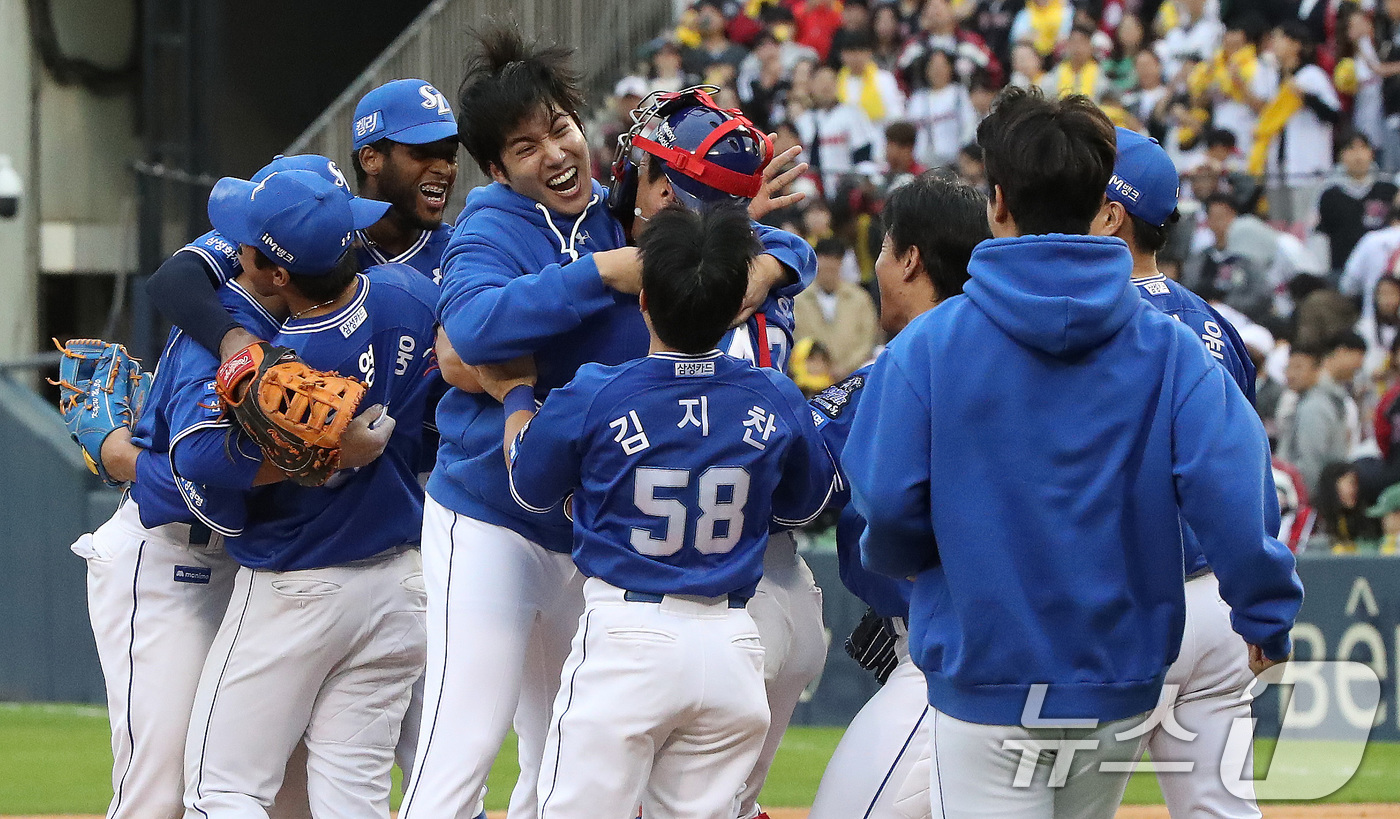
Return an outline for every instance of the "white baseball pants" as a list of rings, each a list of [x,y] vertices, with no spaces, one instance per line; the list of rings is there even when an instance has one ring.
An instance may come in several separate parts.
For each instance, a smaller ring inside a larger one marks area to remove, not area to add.
[[[742,787],[762,748],[769,717],[763,681],[763,650],[751,616],[724,597],[665,596],[660,602],[627,602],[624,591],[592,577],[584,585],[586,604],[554,706],[539,784],[540,819],[634,819],[639,801],[644,815],[672,819],[733,819]]]
[[[1172,816],[1202,816],[1251,819],[1261,815],[1252,795],[1252,745],[1246,745],[1244,757],[1225,758],[1226,741],[1234,720],[1251,718],[1250,702],[1241,695],[1254,679],[1249,669],[1247,643],[1231,628],[1229,606],[1220,598],[1218,582],[1213,572],[1187,581],[1185,589],[1186,621],[1180,654],[1168,671],[1163,697],[1176,697],[1171,712],[1178,729],[1165,722],[1154,727],[1148,737],[1148,748],[1165,801]],[[1242,799],[1231,794],[1222,783],[1222,770],[1236,782],[1245,771],[1241,785],[1248,788],[1252,798]],[[1162,771],[1161,763],[1189,763],[1190,771]]]
[[[930,816],[929,777],[929,727],[933,715],[928,709],[926,679],[910,658],[906,632],[897,638],[895,649],[900,661],[885,683],[865,705],[847,727],[823,775],[808,819],[926,819]]]
[[[307,791],[312,816],[318,819],[386,819],[393,753],[412,685],[425,661],[424,590],[418,551],[406,548],[341,566],[281,573],[240,568],[230,605],[206,661],[195,702],[185,751],[187,819],[264,819],[281,785],[287,760],[303,736],[308,750]]]
[[[95,533],[85,534],[70,548],[87,562],[88,609],[106,686],[114,761],[112,780],[114,795],[106,815],[111,819],[172,819],[183,815],[183,754],[191,710],[203,663],[228,603],[238,565],[224,554],[221,535],[211,535],[208,545],[190,545],[190,526],[177,523],[150,529],[141,526],[137,504],[128,498]]]
[[[1144,723],[1148,714],[1105,723],[1091,729],[1060,729],[976,724],[959,720],[929,707],[931,752],[930,789],[933,816],[949,819],[981,819],[992,816],[1002,819],[1112,819],[1121,802],[1133,765],[1141,757],[1142,738],[1115,739]],[[1108,771],[1100,766],[1105,761],[1114,767]]]
[[[404,819],[472,819],[482,811],[482,798],[488,773],[513,720],[518,736],[521,773],[511,797],[509,819],[537,819],[535,793],[550,711],[582,607],[582,580],[569,555],[549,551],[508,529],[469,518],[442,507],[429,496],[426,500],[422,544],[428,600],[428,658],[424,681],[424,707],[413,774],[399,815]]]
[[[764,679],[771,720],[759,758],[749,775],[740,802],[739,819],[752,819],[760,810],[757,801],[783,736],[805,689],[821,672],[826,661],[827,641],[823,622],[822,593],[806,563],[797,553],[795,540],[790,532],[771,535],[765,554],[763,576],[748,607],[764,648]]]

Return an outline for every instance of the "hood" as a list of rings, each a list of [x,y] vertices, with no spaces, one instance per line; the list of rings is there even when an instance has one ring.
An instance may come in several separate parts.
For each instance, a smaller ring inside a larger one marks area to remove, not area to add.
[[[1074,356],[1101,345],[1127,323],[1139,305],[1140,296],[1131,282],[1132,258],[1125,243],[1118,238],[1053,234],[986,240],[976,247],[969,265],[970,280],[964,289],[968,299],[1005,333],[1025,345],[1057,357]]]
[[[559,245],[559,253],[576,262],[582,252],[575,247],[582,239],[579,235],[579,230],[586,220],[602,212],[608,191],[595,180],[590,180],[592,189],[589,201],[581,213],[572,215],[560,214],[498,182],[475,188],[470,191],[457,222],[461,224],[477,211],[491,209],[514,215],[553,235]]]

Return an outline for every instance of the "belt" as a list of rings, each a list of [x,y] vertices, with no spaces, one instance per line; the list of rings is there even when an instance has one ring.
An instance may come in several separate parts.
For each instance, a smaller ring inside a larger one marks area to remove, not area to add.
[[[626,590],[622,598],[629,602],[654,603],[658,604],[662,602],[665,595],[661,594]],[[728,597],[728,607],[732,609],[746,608],[748,599],[731,593]]]

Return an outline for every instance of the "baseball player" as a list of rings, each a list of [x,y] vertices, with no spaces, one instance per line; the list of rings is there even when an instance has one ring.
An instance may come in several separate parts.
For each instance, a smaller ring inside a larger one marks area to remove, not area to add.
[[[1170,707],[1171,720],[1156,725],[1145,735],[1153,764],[1190,762],[1191,771],[1173,773],[1159,765],[1158,780],[1169,811],[1175,816],[1260,817],[1252,795],[1252,780],[1238,772],[1252,770],[1252,744],[1245,744],[1242,756],[1228,757],[1225,743],[1234,720],[1250,718],[1249,698],[1243,695],[1252,679],[1245,642],[1231,629],[1230,614],[1222,600],[1218,582],[1191,527],[1183,521],[1186,625],[1180,653],[1166,674],[1163,699]],[[1175,217],[1179,176],[1165,150],[1152,139],[1118,127],[1117,157],[1104,208],[1105,231],[1126,241],[1133,257],[1133,281],[1145,302],[1188,326],[1252,404],[1256,370],[1236,330],[1203,300],[1157,270],[1155,255],[1165,244],[1167,225]],[[1224,772],[1249,796],[1236,796],[1224,785]],[[1272,471],[1266,468],[1267,481],[1272,487]]]
[[[554,708],[538,790],[541,819],[630,815],[640,800],[644,815],[732,819],[739,794],[760,750],[768,723],[761,643],[745,607],[762,573],[762,553],[771,521],[797,527],[815,518],[833,492],[834,468],[796,385],[778,372],[724,356],[715,347],[744,300],[749,259],[757,249],[745,212],[721,207],[701,215],[677,208],[657,215],[640,239],[643,267],[640,305],[652,338],[648,357],[617,366],[584,365],[571,383],[552,392],[536,416],[534,386],[521,385],[505,398],[507,442],[529,424],[510,450],[510,492],[525,510],[542,515],[573,493],[574,559],[586,578],[584,611]]]
[[[1154,709],[1182,636],[1184,615],[1180,521],[1189,523],[1213,566],[1256,671],[1285,658],[1302,593],[1290,552],[1267,532],[1277,527],[1277,501],[1267,475],[1268,447],[1259,418],[1188,327],[1143,304],[1130,278],[1132,258],[1121,240],[1087,235],[1099,213],[1115,160],[1113,125],[1087,98],[1055,100],[1011,88],[978,129],[994,194],[988,209],[994,239],[980,244],[972,255],[965,293],[910,323],[875,362],[842,459],[856,509],[868,521],[860,552],[866,567],[894,577],[915,576],[910,613],[910,653],[928,681],[933,815],[1112,817],[1141,746],[1137,730]],[[1230,514],[1221,514],[1220,498],[1230,498]]]
[[[204,659],[227,606],[237,565],[223,552],[223,539],[241,532],[244,515],[243,489],[282,477],[264,464],[258,449],[228,438],[230,423],[221,419],[211,385],[218,360],[177,327],[167,341],[146,407],[133,430],[118,428],[103,441],[102,461],[117,479],[133,482],[117,512],[107,524],[74,544],[74,551],[88,560],[90,611],[108,690],[109,712],[113,724],[114,796],[108,816],[173,817],[183,815],[183,753],[190,709]],[[181,249],[228,275],[218,294],[229,315],[264,338],[274,336],[286,309],[280,298],[257,296],[238,269],[238,248],[212,233]],[[196,484],[179,475],[180,464],[209,451],[227,453],[229,474],[239,486],[232,490]],[[346,433],[344,463],[352,466],[375,458],[388,438],[357,423]],[[279,170],[314,169],[333,181],[332,163],[322,157],[278,158],[253,177],[259,181]],[[295,786],[278,794],[278,817],[310,815]],[[304,775],[304,761],[291,765],[291,773]]]
[[[412,685],[424,661],[422,561],[415,549],[423,497],[414,473],[421,445],[420,423],[395,425],[384,454],[362,469],[340,471],[321,488],[282,483],[251,495],[243,533],[226,541],[227,552],[240,564],[228,612],[209,652],[195,699],[185,754],[187,816],[262,816],[280,785],[286,760],[300,740],[309,748],[307,793],[314,816],[383,817],[387,812],[393,751]],[[243,247],[244,269],[259,293],[284,297],[290,314],[273,342],[291,347],[312,367],[358,377],[366,386],[363,403],[380,403],[396,416],[413,421],[426,414],[431,379],[434,285],[407,265],[382,265],[363,272],[350,246],[355,232],[381,219],[389,204],[345,197],[338,187],[311,172],[292,170],[272,174],[261,182],[221,179],[210,198],[210,218],[219,233]],[[217,453],[181,471],[192,480],[218,486],[226,467]],[[221,380],[251,364],[245,352],[220,367]]]
[[[358,104],[352,130],[354,167],[363,197],[389,201],[391,206],[381,221],[356,233],[355,248],[362,268],[390,262],[407,264],[436,281],[449,228],[443,224],[443,210],[456,179],[456,154],[447,141],[455,135],[455,122],[446,98],[425,80],[398,80],[370,91]],[[216,230],[202,236],[161,265],[147,283],[148,295],[163,316],[223,360],[260,339],[230,319],[214,295],[214,288],[237,273],[237,248]],[[338,167],[333,169],[340,185],[350,189]]]
[[[838,560],[843,583],[887,624],[895,639],[888,650],[897,664],[882,671],[889,676],[847,727],[826,768],[809,814],[810,819],[918,819],[929,816],[927,691],[923,675],[910,659],[908,644],[909,581],[873,574],[860,564],[859,539],[866,525],[854,508],[843,508],[837,526]],[[892,338],[917,317],[962,292],[973,247],[989,236],[985,198],[969,186],[925,174],[891,193],[881,213],[886,232],[876,266],[882,309],[881,326]],[[838,455],[843,450],[872,365],[866,365],[838,384],[817,394],[810,402],[819,431],[831,452]],[[845,504],[850,496],[843,492],[832,504]]]
[[[541,393],[567,383],[583,363],[619,364],[646,354],[648,337],[636,305],[641,273],[636,248],[626,247],[623,227],[605,205],[609,191],[588,179],[588,152],[576,112],[579,104],[567,49],[528,47],[514,31],[496,30],[482,37],[483,53],[470,64],[459,102],[459,138],[481,168],[496,181],[471,193],[444,258],[439,320],[452,347],[470,365],[492,365],[532,355]],[[405,817],[470,816],[514,714],[521,772],[511,799],[511,816],[535,816],[535,790],[550,710],[583,603],[582,581],[568,556],[572,531],[561,511],[540,517],[523,511],[510,496],[500,446],[501,406],[488,396],[453,388],[440,404],[437,420],[443,435],[437,466],[428,482],[423,541],[429,600],[429,658],[418,754],[402,811]],[[766,228],[759,233],[765,249],[750,274],[761,301],[770,291],[802,287],[815,270],[810,249],[799,237]],[[757,192],[769,178],[761,162],[746,172]]]

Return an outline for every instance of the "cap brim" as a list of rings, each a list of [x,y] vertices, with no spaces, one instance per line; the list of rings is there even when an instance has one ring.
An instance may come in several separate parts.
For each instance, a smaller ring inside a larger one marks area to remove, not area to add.
[[[456,138],[458,131],[456,123],[448,121],[433,121],[412,126],[402,129],[396,132],[383,134],[381,138],[386,138],[401,144],[426,144],[450,138]]]
[[[239,244],[256,245],[258,237],[256,228],[250,224],[251,196],[258,183],[230,177],[226,177],[219,180],[212,189],[208,203],[208,216],[213,227],[226,238]]]
[[[356,197],[352,197],[349,201],[355,230],[362,230],[374,224],[382,218],[390,207],[390,203],[377,200]]]

